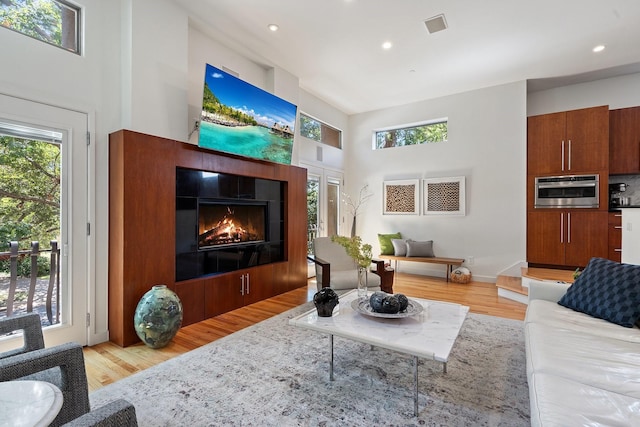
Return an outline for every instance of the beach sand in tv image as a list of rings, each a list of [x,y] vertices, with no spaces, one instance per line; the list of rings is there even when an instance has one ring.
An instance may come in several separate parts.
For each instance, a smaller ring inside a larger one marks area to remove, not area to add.
[[[199,138],[199,147],[201,147],[290,165],[293,145],[296,114],[297,109],[295,105],[246,82],[232,75],[207,64],[205,76]]]

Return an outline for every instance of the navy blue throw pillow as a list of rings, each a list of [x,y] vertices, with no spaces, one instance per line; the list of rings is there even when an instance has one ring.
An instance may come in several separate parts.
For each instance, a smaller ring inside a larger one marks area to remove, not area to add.
[[[640,318],[640,265],[621,264],[616,262],[600,258],[592,258],[584,270],[563,296],[558,303],[563,306],[626,327],[632,327]]]

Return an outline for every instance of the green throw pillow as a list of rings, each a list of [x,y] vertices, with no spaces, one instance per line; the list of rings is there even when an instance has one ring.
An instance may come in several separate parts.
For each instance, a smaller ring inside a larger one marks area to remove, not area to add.
[[[378,234],[379,243],[380,245],[381,255],[394,255],[394,249],[393,245],[391,241],[393,239],[402,239],[401,234],[402,233],[398,232],[393,234]]]

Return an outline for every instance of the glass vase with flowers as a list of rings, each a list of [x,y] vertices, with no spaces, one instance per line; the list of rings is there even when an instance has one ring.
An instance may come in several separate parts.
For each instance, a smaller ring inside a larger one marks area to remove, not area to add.
[[[357,266],[358,276],[358,297],[367,297],[367,292],[368,278],[367,274],[372,261],[372,246],[369,244],[363,243],[360,236],[355,235],[351,237],[341,236],[332,236],[331,239],[334,242],[339,244],[344,247],[347,253],[355,262]]]

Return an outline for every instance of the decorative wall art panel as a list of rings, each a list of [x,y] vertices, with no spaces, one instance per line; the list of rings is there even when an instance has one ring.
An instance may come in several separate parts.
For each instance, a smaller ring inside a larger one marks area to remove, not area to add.
[[[383,214],[396,215],[417,215],[419,212],[419,180],[410,180],[384,181],[383,202]]]
[[[460,177],[438,178],[423,179],[424,202],[423,213],[426,215],[452,215],[465,216],[465,176]]]

